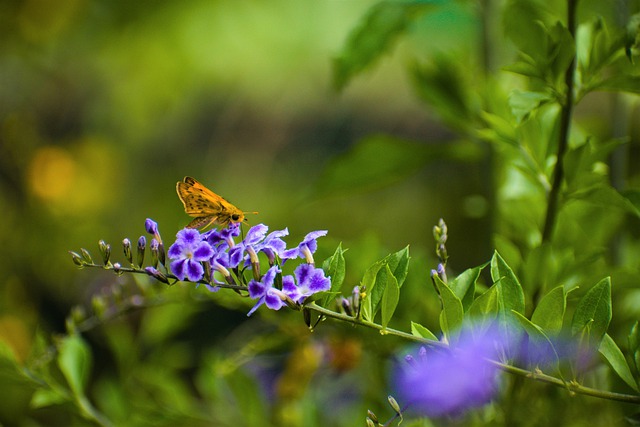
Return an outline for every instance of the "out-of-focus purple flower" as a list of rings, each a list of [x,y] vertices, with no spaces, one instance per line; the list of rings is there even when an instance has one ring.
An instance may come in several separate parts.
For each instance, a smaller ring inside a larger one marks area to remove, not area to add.
[[[282,252],[281,257],[283,260],[297,258],[301,258],[306,259],[307,263],[314,264],[313,254],[317,249],[317,238],[327,235],[327,230],[320,230],[308,233],[300,244],[296,247]]]
[[[283,292],[295,302],[302,303],[304,299],[313,294],[319,292],[329,290],[331,286],[331,282],[329,278],[325,277],[324,272],[321,268],[316,268],[310,264],[300,264],[294,271],[296,285],[292,276],[287,276],[283,277]]]
[[[170,247],[168,252],[169,258],[173,260],[170,265],[171,270],[176,277],[180,280],[184,280],[186,278],[190,281],[196,282],[203,278],[204,272],[201,262],[208,261],[212,258],[214,252],[209,243],[203,240],[201,235],[197,230],[185,228],[177,233],[176,240],[174,244]]]
[[[288,296],[278,289],[273,287],[276,275],[276,274],[280,272],[277,266],[273,266],[266,272],[260,281],[252,280],[248,285],[249,296],[252,298],[258,298],[257,302],[247,315],[248,317],[255,312],[260,305],[265,304],[269,309],[278,310],[285,304],[284,301]]]
[[[496,328],[489,328],[482,337],[474,337],[470,328],[461,331],[457,345],[448,349],[421,347],[416,357],[410,355],[405,357],[405,364],[397,370],[395,381],[398,394],[407,406],[421,415],[431,417],[453,416],[461,414],[470,409],[485,405],[493,398],[498,388],[500,370],[486,359],[497,360],[499,353],[498,349],[504,344]]]

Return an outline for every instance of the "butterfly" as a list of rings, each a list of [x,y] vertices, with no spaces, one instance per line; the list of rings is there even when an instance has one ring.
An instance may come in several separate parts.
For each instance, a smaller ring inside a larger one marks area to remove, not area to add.
[[[186,176],[183,180],[177,183],[176,188],[179,197],[184,206],[186,213],[195,218],[185,227],[190,228],[205,228],[213,224],[218,224],[224,228],[231,223],[239,223],[246,221],[245,214],[249,213],[256,214],[259,212],[244,212],[223,198],[207,188],[202,184],[192,177]]]

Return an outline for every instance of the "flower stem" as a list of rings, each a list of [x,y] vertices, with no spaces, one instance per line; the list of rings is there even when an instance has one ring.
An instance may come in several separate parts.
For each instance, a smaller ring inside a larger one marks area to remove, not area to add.
[[[564,83],[565,81],[566,92],[561,111],[559,140],[556,158],[556,164],[553,172],[552,183],[548,196],[548,202],[542,234],[542,243],[546,243],[551,241],[557,217],[560,191],[564,178],[564,157],[567,151],[574,103],[574,91],[576,60],[576,55],[574,52],[574,56],[569,66],[565,72]],[[576,34],[576,12],[578,0],[567,0],[567,26],[575,44]]]

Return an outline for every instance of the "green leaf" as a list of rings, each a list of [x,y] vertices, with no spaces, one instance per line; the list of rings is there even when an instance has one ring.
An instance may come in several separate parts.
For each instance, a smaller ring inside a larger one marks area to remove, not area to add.
[[[506,314],[513,310],[524,314],[525,303],[524,302],[524,295],[522,287],[512,270],[506,263],[496,250],[491,260],[491,276],[493,281],[497,286],[498,290],[499,306],[500,313]]]
[[[362,308],[364,318],[373,321],[378,310],[388,282],[391,280],[397,281],[398,288],[401,287],[408,273],[409,260],[410,260],[408,246],[403,249],[395,253],[389,255],[376,263],[368,269],[362,282],[367,296],[364,300],[364,304]],[[389,266],[389,270],[386,269],[385,266]]]
[[[399,287],[402,287],[408,273],[410,257],[409,254],[409,246],[406,247],[395,253],[390,255],[388,263],[392,270],[394,277],[397,279]]]
[[[466,69],[461,66],[459,58],[437,55],[424,64],[417,64],[412,67],[411,73],[417,94],[450,126],[457,129],[468,130],[475,117],[472,107],[475,94],[469,85],[465,84],[464,72]]]
[[[545,18],[544,13],[544,9],[532,1],[528,0],[526,1],[512,1],[507,3],[503,15],[504,19],[503,23],[505,35],[514,42],[518,49],[533,57],[543,56],[546,52],[544,49],[544,44],[540,42],[546,38],[544,26]]]
[[[476,283],[482,270],[489,264],[488,263],[483,265],[465,270],[465,271],[452,280],[448,282],[448,285],[454,293],[461,301],[465,311],[469,309],[474,300]]]
[[[69,395],[66,396],[58,390],[54,389],[48,389],[40,388],[35,391],[33,395],[30,403],[30,407],[36,409],[61,404],[69,401]]]
[[[609,209],[614,208],[631,214],[640,217],[640,210],[634,205],[630,199],[623,196],[614,188],[607,184],[601,183],[597,183],[569,194],[568,197],[577,200],[583,200],[593,205]]]
[[[614,75],[602,81],[594,86],[595,90],[619,92],[625,92],[637,94],[640,94],[640,76],[628,75]]]
[[[611,284],[610,277],[606,277],[599,282],[594,286],[582,297],[577,306],[572,321],[572,334],[576,335],[587,328],[590,343],[597,345],[602,339],[607,330],[612,317],[611,296]]]
[[[540,326],[535,324],[520,313],[513,310],[511,312],[526,332],[529,337],[528,347],[529,347],[528,355],[531,361],[538,365],[549,365],[559,370],[559,357],[553,344]]]
[[[497,285],[493,285],[474,300],[467,313],[468,318],[473,321],[487,320],[490,321],[494,320],[497,316],[499,311],[498,290]]]
[[[461,300],[457,296],[437,275],[433,277],[441,299],[443,309],[440,315],[440,323],[442,330],[451,343],[452,341],[453,333],[457,332],[462,325],[464,317],[464,312]]]
[[[637,320],[633,326],[628,336],[629,351],[630,351],[636,370],[636,372],[640,371],[640,324]]]
[[[64,338],[59,345],[59,352],[57,360],[60,369],[75,396],[79,397],[84,396],[84,390],[91,368],[91,353],[88,347],[82,338],[77,335],[72,335]]]
[[[366,295],[362,297],[361,306],[361,310],[364,320],[373,321],[375,313],[372,301],[372,290],[377,286],[377,274],[384,265],[384,261],[378,261],[368,268],[364,275],[360,285],[360,290]]]
[[[342,243],[340,243],[332,256],[325,260],[323,264],[323,269],[326,276],[331,278],[331,287],[329,290],[329,294],[323,300],[321,304],[325,308],[335,294],[340,292],[345,276],[346,268],[344,256],[345,250],[342,249]]]
[[[510,95],[508,101],[513,115],[518,123],[528,119],[532,112],[541,106],[553,100],[552,98],[548,93],[515,90]]]
[[[547,293],[540,301],[534,311],[531,320],[535,324],[539,326],[544,331],[550,335],[555,336],[561,331],[566,307],[566,294],[562,285],[560,285]]]
[[[478,131],[477,136],[482,139],[491,142],[504,144],[519,149],[520,145],[519,141],[516,135],[516,130],[512,123],[504,118],[498,115],[482,111],[480,112],[480,116],[486,127]]]
[[[605,358],[621,379],[635,391],[639,391],[637,382],[635,380],[627,362],[621,350],[609,334],[605,333],[599,347],[599,351]]]
[[[482,155],[476,144],[467,141],[455,143],[427,143],[408,140],[385,135],[373,135],[360,140],[347,151],[331,160],[323,171],[315,186],[314,197],[324,197],[365,192],[385,187],[401,181],[414,174],[428,164],[446,158],[463,161],[471,161],[477,159]]]
[[[640,191],[638,190],[634,190],[630,189],[623,192],[621,194],[630,204],[634,206],[637,211],[640,212]]]
[[[373,65],[378,58],[391,49],[398,38],[406,32],[414,21],[431,9],[438,3],[445,3],[440,1],[407,2],[383,1],[373,6],[358,25],[349,35],[340,55],[333,62],[333,78],[335,87],[339,90],[343,89],[354,76]]]
[[[438,341],[438,338],[427,328],[423,326],[422,325],[412,321],[411,324],[411,331],[412,335],[431,340]]]
[[[384,292],[381,303],[381,324],[383,328],[386,328],[394,313],[398,303],[400,291],[398,280],[394,277],[388,263],[385,267],[388,280]]]

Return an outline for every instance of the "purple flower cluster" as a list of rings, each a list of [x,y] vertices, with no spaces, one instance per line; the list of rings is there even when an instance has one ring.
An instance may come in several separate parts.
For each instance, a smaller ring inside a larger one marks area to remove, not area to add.
[[[180,280],[195,282],[206,281],[210,289],[217,290],[217,285],[226,284],[237,285],[236,280],[231,272],[242,268],[252,268],[253,276],[247,287],[250,297],[258,301],[247,315],[251,315],[260,305],[264,304],[271,309],[278,310],[286,304],[292,305],[300,304],[312,294],[330,289],[330,278],[326,277],[323,270],[314,266],[313,254],[317,248],[317,238],[326,235],[327,231],[315,231],[308,234],[298,246],[288,250],[282,238],[289,234],[287,229],[275,231],[267,234],[268,227],[262,223],[250,228],[245,238],[239,242],[234,241],[240,234],[240,223],[232,223],[227,228],[220,230],[215,229],[201,234],[197,230],[185,228],[177,233],[176,240],[168,250],[171,272]],[[279,264],[284,261],[298,257],[306,260],[306,264],[299,265],[292,275],[283,276]],[[269,264],[269,269],[261,275],[259,253],[264,253]],[[225,282],[218,281],[215,277],[216,271],[224,278]]]
[[[395,376],[395,385],[399,395],[411,409],[421,415],[430,417],[457,416],[470,409],[482,406],[490,402],[498,390],[500,372],[496,365],[488,361],[498,359],[504,340],[495,328],[491,328],[485,333],[478,337],[471,328],[466,328],[461,333],[457,344],[448,349],[420,347],[417,355],[406,355],[404,365],[399,368]]]

